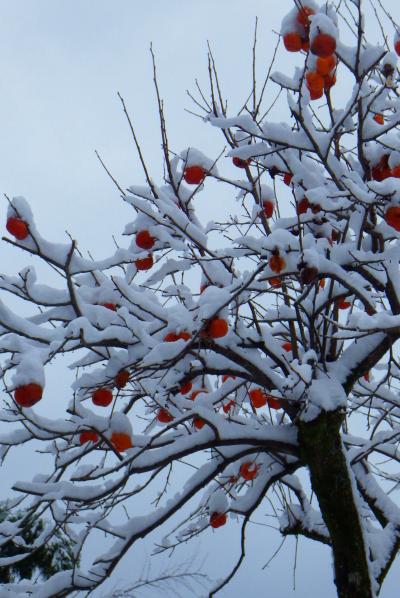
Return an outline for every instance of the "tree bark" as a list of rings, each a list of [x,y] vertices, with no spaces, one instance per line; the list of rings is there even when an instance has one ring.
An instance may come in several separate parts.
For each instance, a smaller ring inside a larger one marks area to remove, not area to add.
[[[367,548],[362,530],[359,513],[355,501],[354,491],[340,436],[340,428],[343,417],[339,412],[323,412],[318,418],[310,422],[299,422],[299,436],[301,456],[309,469],[312,487],[317,497],[322,516],[331,536],[336,586],[339,598],[373,598],[366,553]]]

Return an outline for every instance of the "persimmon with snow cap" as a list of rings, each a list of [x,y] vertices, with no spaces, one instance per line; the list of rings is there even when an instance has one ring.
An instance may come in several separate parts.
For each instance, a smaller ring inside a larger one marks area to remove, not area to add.
[[[109,425],[109,429],[106,434],[106,436],[109,440],[109,442],[116,452],[122,453],[133,447],[132,438],[132,428],[130,420],[127,414],[122,411],[114,411],[110,418]]]
[[[351,307],[351,302],[350,302],[346,300],[346,296],[342,296],[336,299],[336,306],[337,306],[339,310],[345,310]]]
[[[135,265],[138,271],[146,271],[150,269],[153,265],[153,257],[150,253],[147,257],[143,258],[139,258],[135,261]]]
[[[392,171],[389,165],[389,159],[390,155],[386,153],[381,156],[380,160],[372,166],[370,171],[372,179],[376,180],[376,181],[380,182],[391,176],[392,176]]]
[[[102,303],[101,306],[106,308],[107,309],[112,311],[116,311],[117,309],[117,305],[115,303],[109,302],[105,302],[107,303]]]
[[[299,33],[295,32],[289,32],[284,35],[283,38],[284,45],[287,51],[292,52],[299,52],[302,48],[302,39]]]
[[[291,173],[287,172],[285,172],[283,177],[283,181],[288,187],[291,184],[293,176]]]
[[[282,405],[280,400],[270,395],[267,395],[267,404],[270,409],[278,410],[282,408]]]
[[[114,379],[115,386],[119,389],[120,389],[124,388],[127,384],[130,378],[130,374],[128,370],[122,369],[116,375]]]
[[[217,512],[213,512],[210,517],[210,525],[215,529],[220,527],[226,524],[227,518],[226,514],[224,513]]]
[[[267,397],[263,390],[259,388],[254,389],[250,390],[249,395],[250,400],[251,404],[255,409],[260,408],[266,405],[267,403]]]
[[[275,203],[271,200],[264,200],[262,203],[263,208],[263,212],[266,218],[271,218],[273,214],[275,206]]]
[[[243,169],[244,169],[250,164],[250,160],[248,159],[243,159],[239,157],[235,156],[232,159],[233,164],[237,167]]]
[[[121,453],[133,447],[131,438],[129,434],[125,432],[115,432],[117,431],[111,433],[110,439],[110,443],[117,452]]]
[[[83,445],[87,443],[88,442],[97,443],[99,439],[99,437],[97,433],[91,430],[87,430],[80,433],[79,440],[80,444]]]
[[[213,338],[211,339],[221,338],[227,335],[229,330],[229,326],[227,321],[223,318],[215,317],[207,323],[204,329],[200,332],[200,336],[204,338]]]
[[[193,426],[198,430],[202,429],[206,423],[205,420],[200,417],[197,416],[193,418]]]
[[[334,53],[336,49],[336,39],[330,35],[325,33],[319,33],[312,39],[310,47],[311,53],[320,57],[326,58]]]
[[[36,383],[32,382],[27,384],[22,385],[16,388],[14,392],[14,398],[17,404],[18,404],[22,407],[28,408],[33,406],[41,400],[43,392],[42,386]]]
[[[310,202],[309,201],[307,197],[303,197],[297,204],[296,207],[296,211],[298,215],[303,214],[305,214],[309,208],[311,208]]]
[[[252,480],[257,476],[258,472],[258,465],[254,462],[249,461],[244,463],[240,466],[239,472],[242,478],[243,477],[246,481],[250,481]]]
[[[136,234],[135,241],[137,246],[143,249],[148,250],[152,248],[154,246],[155,242],[155,238],[151,235],[147,229],[143,229],[145,230],[138,231]]]
[[[192,388],[192,383],[193,382],[189,381],[187,382],[186,382],[181,385],[179,390],[180,394],[184,395],[188,393],[189,393]]]
[[[15,217],[9,217],[7,220],[6,227],[7,231],[12,235],[18,240],[25,240],[29,235],[29,228],[27,223],[23,219]]]
[[[198,165],[193,165],[191,166],[187,166],[184,171],[183,176],[186,183],[192,185],[197,185],[201,184],[204,180],[207,174],[206,170],[202,166]]]
[[[161,423],[169,423],[174,420],[174,418],[168,410],[164,408],[160,408],[157,413],[157,420]]]
[[[272,271],[279,274],[286,266],[286,263],[283,257],[278,254],[280,253],[274,253],[269,259],[268,264]]]

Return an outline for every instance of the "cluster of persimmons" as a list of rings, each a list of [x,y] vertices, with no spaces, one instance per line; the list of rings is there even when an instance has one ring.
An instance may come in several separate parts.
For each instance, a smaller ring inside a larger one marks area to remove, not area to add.
[[[322,31],[315,35],[311,41],[309,37],[310,29],[310,16],[315,14],[314,9],[304,5],[293,18],[293,30],[284,34],[283,39],[285,48],[290,52],[298,52],[303,51],[307,53],[310,51],[313,57],[311,64],[305,75],[307,87],[309,91],[311,100],[317,100],[336,83],[336,76],[337,58],[335,54],[336,46],[336,39],[331,35]]]

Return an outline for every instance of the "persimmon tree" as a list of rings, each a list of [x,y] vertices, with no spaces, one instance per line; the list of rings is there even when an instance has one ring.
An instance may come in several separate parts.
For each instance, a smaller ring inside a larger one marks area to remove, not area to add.
[[[151,175],[124,100],[119,96],[148,183],[124,189],[114,180],[122,199],[132,207],[133,217],[124,230],[126,243],[105,260],[86,259],[75,241],[55,243],[44,239],[27,202],[18,196],[9,202],[6,241],[49,266],[60,277],[58,286],[41,285],[31,265],[15,276],[1,275],[0,287],[32,308],[30,317],[23,317],[7,303],[0,303],[0,347],[3,355],[4,405],[1,413],[3,458],[13,446],[39,444],[54,460],[53,470],[13,487],[30,514],[51,521],[31,545],[23,545],[28,559],[61,530],[73,541],[76,565],[38,585],[11,586],[16,595],[64,596],[76,591],[89,592],[103,583],[135,543],[162,526],[164,537],[156,551],[170,551],[213,528],[241,525],[242,552],[239,560],[222,582],[209,589],[211,596],[228,583],[244,559],[245,531],[255,511],[269,500],[283,535],[301,535],[331,547],[337,591],[340,598],[368,598],[378,594],[400,547],[400,507],[397,500],[400,425],[399,364],[395,348],[400,335],[399,237],[400,227],[400,106],[397,89],[400,31],[379,0],[370,16],[383,36],[380,46],[366,40],[362,0],[318,4],[312,0],[297,0],[284,20],[275,53],[298,52],[292,74],[276,72],[272,63],[264,80],[256,85],[255,49],[252,90],[240,112],[228,114],[212,52],[209,56],[209,91],[199,88],[191,97],[205,125],[220,128],[227,149],[211,158],[191,146],[179,154],[171,150],[154,66],[165,170],[159,181]],[[46,395],[45,370],[62,354],[76,371],[76,381],[57,398],[62,415],[55,420],[44,416],[40,407],[55,398]],[[208,197],[214,179],[237,197],[237,210],[218,222],[201,223],[195,208]],[[77,565],[90,537],[104,531],[111,544],[85,569]],[[19,525],[0,528],[3,543],[21,535]],[[153,490],[157,499],[146,511],[139,497]],[[185,485],[173,486],[177,469],[186,476]],[[124,506],[133,517],[115,517]],[[280,123],[272,117],[277,104],[280,111]]]

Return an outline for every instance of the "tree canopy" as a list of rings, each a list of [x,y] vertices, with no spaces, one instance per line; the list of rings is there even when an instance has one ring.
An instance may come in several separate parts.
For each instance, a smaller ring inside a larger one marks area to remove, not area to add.
[[[0,303],[0,346],[5,396],[0,416],[3,459],[12,447],[37,442],[53,459],[53,469],[13,488],[29,505],[30,516],[44,514],[48,522],[26,547],[27,552],[43,549],[62,531],[73,545],[74,566],[37,583],[8,585],[18,596],[59,596],[100,587],[136,542],[161,527],[164,534],[155,551],[168,553],[203,533],[227,525],[241,526],[241,557],[222,581],[209,587],[210,597],[227,585],[244,560],[246,529],[255,511],[266,504],[284,536],[301,535],[332,547],[334,578],[339,598],[368,598],[377,595],[400,548],[400,508],[398,502],[399,389],[400,369],[395,345],[400,335],[399,237],[400,227],[400,111],[397,62],[400,51],[400,30],[380,1],[372,3],[382,36],[381,44],[373,45],[365,38],[363,1],[342,0],[330,3],[296,0],[284,19],[274,55],[287,51],[299,58],[291,73],[276,72],[273,60],[262,81],[256,81],[256,38],[253,51],[253,84],[240,111],[229,113],[214,58],[209,50],[209,89],[198,88],[190,97],[205,126],[220,129],[226,148],[210,157],[191,145],[179,153],[171,149],[153,55],[154,77],[165,169],[163,178],[152,176],[124,98],[119,96],[147,183],[123,188],[99,158],[133,215],[123,233],[126,243],[104,259],[87,258],[76,241],[68,238],[62,244],[45,239],[27,201],[20,196],[9,200],[6,241],[49,267],[59,278],[54,287],[40,282],[32,264],[17,274],[0,276],[2,294],[23,300],[32,314],[22,316],[7,299]],[[58,418],[48,418],[40,407],[55,398],[46,395],[45,373],[61,355],[77,373],[72,388],[63,390]],[[235,212],[213,221],[214,181],[229,188],[237,200]],[[83,568],[78,560],[99,530],[106,535],[104,551]],[[211,189],[209,222],[201,222],[196,209]],[[3,541],[15,543],[21,529],[0,528]],[[140,496],[152,490],[155,502],[144,512]],[[185,477],[185,484],[173,484],[177,472]],[[178,526],[171,521],[184,512]]]

